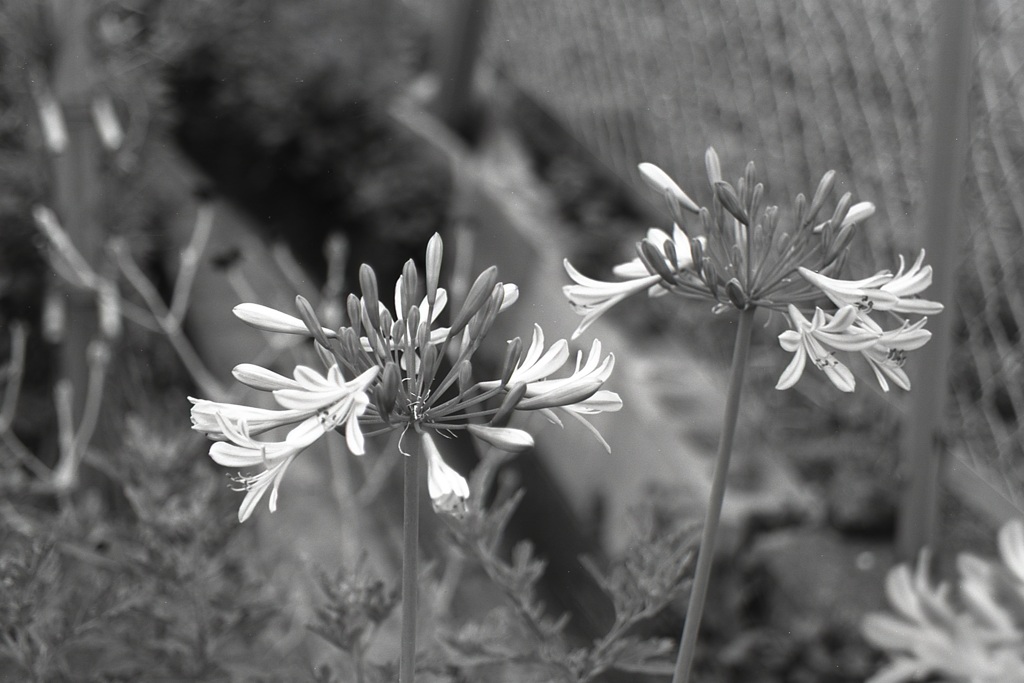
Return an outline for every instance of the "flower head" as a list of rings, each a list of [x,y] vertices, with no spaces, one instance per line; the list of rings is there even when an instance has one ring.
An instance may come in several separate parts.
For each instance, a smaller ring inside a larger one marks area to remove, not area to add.
[[[193,427],[220,441],[211,447],[211,457],[228,466],[262,465],[266,470],[244,481],[248,490],[246,512],[269,486],[275,502],[277,485],[288,463],[303,449],[331,429],[343,430],[352,453],[363,453],[364,438],[392,431],[417,434],[428,465],[428,489],[437,509],[454,510],[469,494],[465,480],[443,461],[431,432],[448,434],[464,430],[496,447],[516,451],[533,446],[531,434],[507,425],[515,411],[564,411],[582,421],[582,415],[619,409],[619,396],[602,388],[613,368],[612,355],[602,356],[600,344],[595,342],[588,357],[578,356],[575,370],[567,377],[556,377],[570,357],[567,343],[562,339],[545,350],[543,333],[538,326],[525,356],[519,339],[512,340],[498,379],[477,378],[472,358],[498,315],[518,298],[518,288],[498,281],[496,268],[485,269],[471,286],[460,308],[441,326],[448,296],[438,284],[443,244],[437,234],[428,242],[425,277],[421,280],[415,264],[409,260],[396,284],[393,311],[379,300],[376,276],[368,265],[360,270],[361,297],[351,293],[346,302],[347,324],[333,330],[321,324],[310,304],[297,297],[298,317],[251,303],[238,306],[234,312],[244,321],[262,330],[310,336],[327,370],[326,376],[300,365],[291,378],[248,363],[236,367],[235,377],[253,388],[270,392],[283,410],[267,410],[193,399]],[[256,441],[251,435],[299,422],[282,442]]]
[[[1003,553],[1008,568],[969,554],[961,554],[957,563],[961,577],[957,596],[949,583],[934,584],[928,577],[929,554],[924,550],[915,570],[901,564],[890,571],[886,581],[886,593],[894,613],[875,612],[865,617],[861,628],[867,641],[890,655],[891,661],[869,679],[869,683],[900,683],[934,678],[967,683],[1007,683],[1024,681],[1024,586],[1015,575],[1008,557]],[[1016,533],[1024,538],[1020,521],[1014,521],[1000,531],[1000,542]]]
[[[698,206],[665,172],[651,164],[641,164],[641,172],[646,182],[664,195],[675,222],[672,235],[653,228],[637,246],[638,258],[615,267],[612,272],[625,281],[608,283],[584,278],[567,263],[565,267],[576,284],[564,287],[566,296],[584,318],[576,334],[581,333],[600,314],[628,296],[645,290],[654,295],[672,292],[686,297],[713,300],[717,311],[733,308],[764,307],[785,311],[788,305],[814,299],[818,290],[797,276],[798,268],[808,268],[815,272],[835,270],[840,264],[857,225],[874,213],[874,206],[866,201],[852,205],[849,193],[839,199],[831,216],[823,221],[818,218],[833,190],[835,173],[831,171],[824,175],[809,204],[803,195],[797,196],[793,218],[783,219],[778,207],[764,204],[764,187],[758,181],[752,161],[735,186],[723,180],[716,152],[708,148],[705,161],[713,200],[709,208]],[[699,231],[691,238],[683,228],[687,214],[697,214]]]
[[[858,225],[875,213],[871,202],[853,203],[849,192],[837,200],[831,215],[822,213],[834,191],[835,173],[829,170],[822,178],[810,200],[798,194],[791,213],[784,217],[778,206],[767,204],[752,161],[734,185],[724,180],[716,152],[709,148],[704,158],[713,201],[706,207],[699,205],[662,170],[651,164],[640,164],[641,177],[665,198],[674,220],[672,235],[653,227],[637,245],[637,257],[612,269],[619,281],[602,281],[583,276],[567,260],[564,267],[574,283],[563,287],[564,294],[582,319],[573,336],[579,336],[602,314],[626,298],[644,291],[653,297],[669,293],[715,302],[713,311],[762,307],[783,313],[791,328],[780,336],[780,344],[795,355],[776,386],[780,389],[790,388],[799,379],[809,358],[840,391],[852,391],[856,384],[851,370],[836,357],[835,351],[860,351],[885,391],[891,382],[906,390],[910,382],[902,368],[907,352],[924,344],[930,336],[923,328],[925,319],[912,323],[901,315],[937,315],[943,305],[918,297],[931,284],[932,268],[923,264],[923,250],[909,269],[901,256],[898,273],[883,271],[856,281],[838,277]],[[872,312],[885,312],[898,319],[899,327],[886,333],[870,316]],[[826,296],[835,309],[814,305]]]

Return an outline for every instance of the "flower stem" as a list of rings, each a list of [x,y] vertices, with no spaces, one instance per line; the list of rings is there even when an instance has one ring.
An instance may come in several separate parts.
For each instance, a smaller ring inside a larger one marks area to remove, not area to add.
[[[720,518],[738,414],[744,373],[746,368],[752,332],[752,324],[755,308],[751,307],[741,311],[736,336],[723,423],[719,444],[706,519],[699,548],[696,571],[685,620],[680,648],[672,683],[686,683],[689,679],[690,670],[693,660],[715,552],[715,544]]]
[[[416,620],[418,597],[418,573],[417,569],[419,524],[419,462],[421,457],[420,448],[414,447],[409,455],[404,455],[404,493],[403,544],[401,654],[399,673],[399,683],[413,683],[415,676],[416,636]]]

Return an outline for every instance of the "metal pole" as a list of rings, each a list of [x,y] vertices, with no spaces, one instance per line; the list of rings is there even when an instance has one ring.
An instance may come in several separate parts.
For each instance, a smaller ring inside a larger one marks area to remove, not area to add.
[[[935,273],[928,298],[944,303],[946,310],[928,325],[934,336],[915,359],[912,376],[913,390],[903,436],[903,473],[909,480],[901,504],[897,535],[897,550],[903,560],[914,560],[922,548],[937,541],[941,463],[947,452],[944,431],[952,331],[956,309],[954,303],[954,277],[963,238],[957,228],[961,218],[960,189],[964,181],[969,131],[968,98],[973,67],[974,0],[945,0],[936,4],[939,16],[932,76],[932,125],[928,132],[925,153],[926,188],[922,219],[923,243]]]

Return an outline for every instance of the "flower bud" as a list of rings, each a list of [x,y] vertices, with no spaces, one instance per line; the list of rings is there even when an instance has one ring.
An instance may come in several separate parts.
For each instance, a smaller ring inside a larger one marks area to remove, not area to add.
[[[388,333],[391,344],[395,346],[403,344],[406,342],[406,329],[407,331],[406,321],[402,320],[398,320],[391,323]]]
[[[836,174],[834,170],[829,170],[822,177],[812,199],[806,215],[806,222],[809,223],[813,222],[818,213],[831,193],[834,186],[835,178]]]
[[[665,240],[662,248],[668,263],[674,273],[677,269],[677,264],[679,263],[679,259],[674,240]]]
[[[727,211],[744,225],[749,225],[749,218],[746,211],[743,207],[739,197],[732,185],[724,181],[719,181],[714,184],[714,191],[715,197],[725,210]]]
[[[514,283],[502,283],[503,293],[503,297],[499,312],[507,309],[517,301],[519,297],[519,289]]]
[[[751,159],[745,167],[742,183],[744,189],[739,193],[745,205],[749,204],[749,200],[754,189],[757,183],[756,178],[756,168],[755,164]]]
[[[811,222],[805,218],[806,206],[806,197],[800,192],[795,199],[795,203],[796,225],[798,230],[804,227],[806,223]]]
[[[463,329],[472,317],[488,302],[497,279],[497,270],[496,266],[491,266],[480,274],[470,289],[462,306],[451,327],[450,335],[454,336]]]
[[[638,167],[644,180],[655,189],[660,191],[690,212],[699,213],[699,207],[678,185],[671,177],[656,165],[649,163],[641,163]]]
[[[510,386],[502,404],[490,420],[489,425],[495,427],[503,427],[507,425],[512,413],[520,403],[524,396],[526,391],[527,385],[523,383],[517,383]]]
[[[371,324],[375,327],[379,327],[379,300],[377,284],[377,279],[372,267],[364,263],[360,266],[359,277],[360,286],[363,297],[364,310]]]
[[[466,359],[460,362],[458,377],[458,388],[460,396],[465,394],[473,384],[473,375],[472,364],[470,360]]]
[[[703,262],[702,273],[702,279],[708,287],[713,297],[717,299],[719,290],[720,278],[717,267],[713,259],[708,258]]]
[[[830,222],[834,229],[842,225],[847,215],[851,205],[852,195],[849,191],[840,198]]]
[[[263,391],[270,391],[287,388],[292,389],[300,388],[298,382],[268,369],[249,363],[236,365],[232,372],[236,380],[252,388]]]
[[[722,181],[722,177],[719,159],[713,147],[709,147],[706,151],[705,156],[705,165],[710,184],[713,188],[718,182]]]
[[[385,308],[380,308],[378,312],[379,317],[378,328],[383,335],[388,335],[390,338],[394,331],[393,329],[395,321],[391,313]]]
[[[436,373],[437,367],[439,360],[437,346],[429,345],[421,350],[420,367],[418,373],[418,379],[419,385],[417,391],[422,394],[426,387],[423,386],[424,381],[428,381],[432,379]]]
[[[765,232],[769,239],[776,233],[779,217],[779,211],[778,206],[773,205],[767,207],[764,212],[765,226]]]
[[[646,239],[638,243],[638,253],[645,266],[652,272],[660,276],[669,283],[676,283],[676,278],[665,259],[664,254],[660,251]]]
[[[470,320],[469,329],[471,339],[478,340],[487,335],[497,315],[502,309],[502,305],[504,298],[504,287],[502,283],[496,283],[489,298],[482,309]]]
[[[262,305],[253,303],[243,303],[236,305],[233,309],[234,315],[247,324],[263,331],[309,336],[310,332],[302,320],[296,317]]]
[[[732,277],[726,284],[726,292],[731,303],[739,310],[746,310],[750,306],[742,286],[738,279]]]
[[[841,253],[846,249],[852,239],[855,223],[844,222],[834,237],[826,252],[824,261],[827,264],[833,261]]]
[[[401,305],[396,308],[396,313],[402,315],[408,312],[410,308],[418,306],[420,298],[418,294],[418,274],[414,261],[410,258],[405,264],[403,268],[403,272],[400,278]]]
[[[507,384],[521,359],[522,353],[522,342],[521,338],[517,337],[507,343],[506,352],[499,377],[501,385]]]
[[[443,243],[439,234],[435,233],[428,242],[426,250],[425,267],[426,265],[426,296],[429,304],[433,305],[436,299],[436,294],[438,287],[443,251]]]
[[[422,320],[416,330],[416,336],[415,340],[417,349],[423,349],[430,345],[431,329],[429,323]]]
[[[358,337],[361,333],[362,329],[361,312],[361,303],[358,297],[354,294],[350,293],[346,300],[346,310],[348,318],[348,324]]]
[[[329,344],[325,331],[310,303],[300,295],[296,297],[296,305],[299,311],[300,317],[311,336],[315,339],[317,343],[326,348]]]
[[[690,245],[693,265],[698,275],[702,275],[704,266],[704,240],[699,237],[690,239]]]
[[[470,433],[486,443],[505,451],[512,452],[519,452],[534,446],[534,438],[527,432],[518,428],[498,427],[470,424],[467,428]]]
[[[345,327],[340,330],[342,353],[344,357],[351,359],[363,356],[366,352],[357,332],[352,327]]]
[[[382,418],[386,420],[395,407],[400,386],[400,371],[397,364],[390,360],[385,366],[379,383],[374,393],[374,397],[375,403]]]
[[[870,202],[860,202],[850,208],[842,222],[841,227],[848,227],[862,222],[875,213],[875,205]]]
[[[408,327],[408,331],[411,338],[414,338],[420,327],[420,310],[418,306],[412,306],[407,311],[407,316],[406,320]]]
[[[368,342],[372,351],[378,359],[382,359],[390,357],[390,352],[379,330],[375,327],[369,326],[366,330]]]
[[[699,214],[702,226],[702,231],[704,232],[704,236],[709,238],[714,234],[716,229],[713,218],[710,211],[706,208],[702,207],[700,214]]]
[[[763,200],[764,192],[764,186],[760,183],[756,183],[753,187],[749,204],[749,208],[750,216],[755,220],[756,220],[760,210],[760,206]]]

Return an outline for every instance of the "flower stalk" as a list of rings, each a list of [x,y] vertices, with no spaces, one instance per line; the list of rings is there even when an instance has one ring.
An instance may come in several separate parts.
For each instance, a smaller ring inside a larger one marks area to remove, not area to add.
[[[740,312],[729,379],[724,417],[716,459],[707,513],[699,547],[696,570],[684,624],[683,633],[672,683],[687,683],[692,664],[715,553],[715,547],[738,416],[744,376],[748,361],[755,308],[748,308]]]
[[[403,537],[401,649],[399,675],[399,683],[413,683],[415,678],[416,634],[418,595],[418,548],[419,526],[419,499],[420,479],[419,474],[420,448],[417,443],[410,453],[403,455],[404,461],[403,474],[404,478],[403,491]]]

